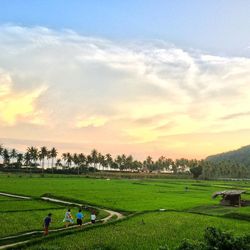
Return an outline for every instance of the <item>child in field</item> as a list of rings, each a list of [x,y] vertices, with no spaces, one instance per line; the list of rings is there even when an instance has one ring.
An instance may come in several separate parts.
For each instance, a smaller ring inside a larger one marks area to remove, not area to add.
[[[67,228],[69,225],[70,224],[74,223],[73,222],[73,217],[72,217],[70,209],[67,209],[69,210],[65,213],[65,217],[63,221],[65,222],[65,227]]]
[[[82,227],[82,220],[84,216],[81,209],[79,209],[79,211],[76,216],[77,218],[77,225],[79,225],[79,227]]]
[[[44,234],[45,236],[48,235],[48,231],[50,223],[52,222],[52,217],[51,219],[52,214],[50,212],[48,215],[44,220],[44,226],[43,224],[44,228]]]
[[[95,211],[92,211],[91,214],[91,221],[93,225],[96,221],[96,216]]]

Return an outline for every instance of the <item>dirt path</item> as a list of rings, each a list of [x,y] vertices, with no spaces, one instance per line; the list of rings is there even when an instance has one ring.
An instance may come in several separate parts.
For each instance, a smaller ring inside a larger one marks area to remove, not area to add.
[[[105,209],[101,209],[109,214],[110,215],[102,219],[96,221],[99,222],[106,223],[114,216],[116,216],[115,220],[117,220],[121,219],[125,217],[124,215],[118,212],[110,210]],[[83,207],[87,204],[84,204],[66,201],[43,196],[44,197],[41,197],[42,200],[47,201],[53,202],[58,204],[71,205]],[[14,240],[22,237],[43,234],[43,231],[33,231],[29,232],[17,235],[4,237],[5,238],[0,238],[0,241],[9,240]],[[27,241],[22,241],[8,244],[0,246],[0,249],[5,249],[18,246],[29,242],[31,240],[25,240]],[[16,195],[5,193],[0,192],[0,195],[5,196],[22,199],[30,200],[33,198],[24,196]],[[65,227],[56,229],[51,229],[50,232],[56,232],[68,230],[73,229],[79,227],[78,225],[73,225],[66,228]],[[87,222],[82,225],[84,226],[92,224],[90,223],[92,222]],[[92,207],[95,208],[99,209],[101,208],[96,207]]]
[[[31,200],[32,198],[31,197],[16,195],[7,193],[1,192],[0,193],[1,196],[5,196],[9,197],[22,199]]]
[[[41,199],[48,201],[62,204],[67,205],[73,205],[82,207],[86,205],[86,204],[77,203],[73,202],[65,201],[58,199],[56,199],[48,197],[41,197]],[[102,219],[103,222],[107,222],[111,217],[116,216],[118,220],[119,219],[125,218],[124,217],[124,215],[118,212],[112,210],[102,209],[103,210],[107,212],[108,214],[109,212],[109,216],[106,217]],[[100,209],[97,207],[92,207],[95,208]]]

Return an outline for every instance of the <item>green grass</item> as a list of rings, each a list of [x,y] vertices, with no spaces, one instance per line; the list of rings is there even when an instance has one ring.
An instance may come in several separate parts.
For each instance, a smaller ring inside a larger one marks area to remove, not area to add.
[[[0,202],[5,202],[6,201],[13,200],[13,198],[5,196],[0,196]],[[17,200],[19,199],[14,199]]]
[[[204,214],[218,216],[226,217],[231,218],[235,218],[243,220],[246,220],[250,222],[250,208],[249,206],[245,207],[235,207],[227,206],[216,205],[212,206],[203,206],[197,207],[187,210],[188,212]]]
[[[149,213],[133,217],[127,220],[113,224],[95,228],[81,232],[75,232],[75,234],[44,241],[38,244],[28,247],[29,250],[52,250],[66,249],[70,250],[85,249],[91,250],[98,249],[147,249],[152,250],[167,244],[172,249],[178,245],[182,239],[186,238],[193,239],[201,239],[206,227],[211,226],[219,227],[224,230],[229,230],[234,232],[235,234],[240,235],[250,230],[250,223],[248,222],[202,215],[197,215],[185,213],[168,212]]]
[[[80,178],[34,178],[0,177],[0,191],[7,192],[16,193],[38,197],[46,193],[52,194],[56,196],[63,196],[69,199],[76,199],[84,202],[85,201],[89,203],[116,209],[130,211],[138,211],[151,210],[163,208],[168,209],[175,209],[179,210],[191,208],[204,205],[214,205],[219,202],[211,199],[211,195],[216,191],[227,188],[235,188],[236,182],[229,182],[224,186],[225,182],[215,182],[184,180],[154,180],[150,181],[122,180],[113,180]],[[250,182],[244,184],[245,189],[250,187]],[[185,187],[188,187],[188,192],[185,191]],[[242,187],[243,183],[238,183]]]
[[[32,200],[23,200],[0,196],[0,218],[1,222],[0,237],[36,230],[42,230],[43,219],[49,211],[53,213],[53,223],[51,228],[58,228],[63,226],[63,220],[66,207],[39,200],[41,196],[45,194],[71,201],[78,201],[84,204],[91,204],[116,210],[134,212],[151,211],[151,212],[133,217],[121,222],[104,226],[97,226],[82,232],[77,231],[75,235],[61,236],[57,233],[58,238],[41,244],[29,249],[96,249],[100,246],[107,249],[157,249],[161,245],[168,244],[172,249],[184,238],[196,239],[201,237],[205,228],[209,226],[215,226],[224,229],[229,229],[238,234],[242,234],[250,230],[250,207],[235,208],[219,206],[219,198],[214,201],[211,197],[215,191],[230,189],[241,189],[250,190],[250,182],[201,181],[168,179],[160,180],[131,180],[124,179],[120,180],[114,179],[110,180],[76,177],[72,178],[52,177],[20,177],[0,175],[0,191],[23,195],[32,196]],[[177,212],[152,212],[162,208]],[[99,217],[106,217],[107,213],[101,210]],[[242,199],[250,199],[250,194],[245,194]],[[85,217],[89,222],[89,214]],[[77,212],[74,208],[73,215]]]
[[[25,232],[37,230],[43,230],[43,220],[47,215],[48,213],[52,212],[52,220],[51,229],[63,227],[64,225],[63,221],[66,210],[65,208],[63,209],[58,209],[54,210],[32,211],[17,212],[9,213],[0,213],[1,228],[0,233],[0,237],[4,237],[10,235],[14,235]],[[83,211],[84,215],[84,222],[90,221],[90,213],[87,211]],[[76,218],[77,209],[78,208],[72,208],[71,211],[74,218]],[[76,219],[74,221],[76,222]]]
[[[9,200],[5,200],[0,202],[0,214],[2,213],[19,211],[30,210],[39,210],[60,208],[60,206],[59,205],[41,201],[27,200],[23,200],[13,199],[9,198]]]

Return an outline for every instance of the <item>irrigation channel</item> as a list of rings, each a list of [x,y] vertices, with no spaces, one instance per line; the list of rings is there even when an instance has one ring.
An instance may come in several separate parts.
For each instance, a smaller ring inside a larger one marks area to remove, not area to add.
[[[0,238],[0,249],[8,249],[12,247],[15,247],[20,246],[27,243],[31,241],[33,239],[23,240],[19,240],[18,242],[18,239],[36,235],[42,236],[44,231],[40,230],[38,231],[32,231],[16,235]],[[102,210],[108,213],[109,215],[102,219],[96,221],[104,224],[107,223],[110,219],[115,217],[115,220],[119,220],[125,217],[124,215],[116,211],[104,209],[99,208],[95,206],[91,206],[89,207],[101,210]],[[42,195],[41,200],[55,203],[63,205],[69,205],[79,207],[85,207],[86,205],[87,204],[83,204],[74,202],[66,201],[59,199],[52,198],[50,197],[43,196]],[[32,200],[32,197],[17,195],[8,193],[0,192],[0,196],[5,196],[15,198],[28,200]],[[51,233],[74,229],[80,227],[77,225],[73,225],[69,227],[64,227],[56,229],[51,229],[50,232]],[[13,243],[9,243],[2,245],[1,246],[1,242],[8,241],[8,242],[13,241],[11,240],[16,241]],[[91,222],[87,222],[82,225],[86,226],[91,224]]]

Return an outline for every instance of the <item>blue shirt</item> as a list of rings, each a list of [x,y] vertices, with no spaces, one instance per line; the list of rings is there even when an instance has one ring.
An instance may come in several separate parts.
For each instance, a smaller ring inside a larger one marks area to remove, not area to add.
[[[80,212],[78,212],[76,217],[78,218],[76,219],[82,219],[84,217],[82,213]]]

